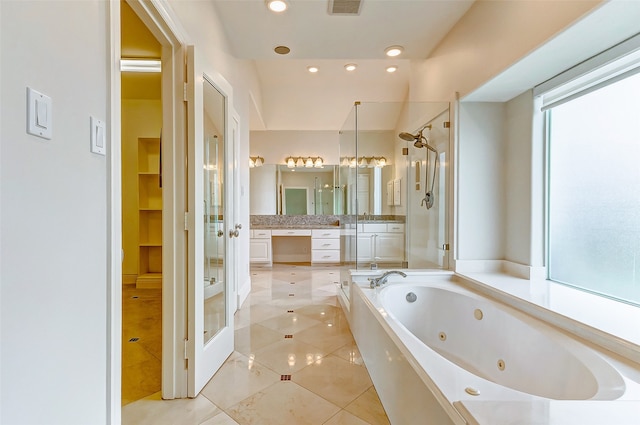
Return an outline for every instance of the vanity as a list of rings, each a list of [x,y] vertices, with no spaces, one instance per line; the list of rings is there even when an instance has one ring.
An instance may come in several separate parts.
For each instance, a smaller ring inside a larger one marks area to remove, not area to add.
[[[312,227],[296,227],[292,226],[285,228],[259,229],[250,229],[250,263],[262,264],[270,266],[275,262],[309,262],[313,264],[328,263],[339,263],[341,259],[340,238],[340,229],[334,226],[335,228],[324,227],[320,228]]]

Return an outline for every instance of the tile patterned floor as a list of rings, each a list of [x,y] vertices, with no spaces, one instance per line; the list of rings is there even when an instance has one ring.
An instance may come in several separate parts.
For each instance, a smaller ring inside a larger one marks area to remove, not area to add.
[[[252,268],[252,292],[240,311],[235,316],[235,350],[197,398],[190,400],[161,401],[159,393],[126,405],[122,409],[123,424],[159,424],[290,425],[383,425],[389,423],[352,336],[345,317],[336,298],[336,284],[339,278],[338,268],[284,265],[275,264],[273,268]],[[290,380],[281,380],[281,375],[290,375]]]

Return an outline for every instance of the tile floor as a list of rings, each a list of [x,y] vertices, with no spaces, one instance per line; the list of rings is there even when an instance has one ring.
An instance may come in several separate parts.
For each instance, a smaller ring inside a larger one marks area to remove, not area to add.
[[[135,284],[123,285],[122,358],[122,406],[160,391],[161,387],[161,326],[162,321],[161,308],[161,289],[136,289]]]
[[[123,424],[135,424],[272,425],[342,425],[390,424],[359,353],[336,297],[339,270],[334,267],[318,267],[276,264],[273,268],[252,268],[252,292],[240,311],[235,314],[235,350],[197,398],[166,401],[162,401],[158,393],[128,404],[122,408]]]

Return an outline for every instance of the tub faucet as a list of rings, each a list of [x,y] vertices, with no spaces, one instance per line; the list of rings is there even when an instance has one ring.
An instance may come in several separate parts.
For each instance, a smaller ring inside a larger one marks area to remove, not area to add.
[[[376,278],[368,278],[368,281],[370,281],[370,287],[373,288],[377,286],[380,286],[385,284],[389,275],[394,274],[398,274],[402,276],[402,277],[406,277],[407,276],[404,272],[392,270],[393,271],[388,271],[384,273],[380,276]]]

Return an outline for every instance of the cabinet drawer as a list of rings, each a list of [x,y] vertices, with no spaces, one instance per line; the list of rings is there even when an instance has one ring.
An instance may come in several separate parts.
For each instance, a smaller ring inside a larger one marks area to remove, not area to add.
[[[405,224],[403,223],[388,223],[387,226],[387,232],[396,233],[403,233],[405,230]]]
[[[385,223],[363,223],[362,226],[363,226],[361,230],[362,232],[373,233],[377,233],[386,232],[387,230],[387,224]]]
[[[252,238],[261,239],[266,239],[271,237],[271,230],[258,229],[254,229],[253,231],[252,229]]]
[[[340,236],[340,229],[313,229],[312,232],[312,236],[314,239],[317,238],[328,238],[330,239],[335,238],[339,238]]]
[[[339,250],[312,250],[312,262],[318,263],[319,262],[340,262],[340,254]]]
[[[271,231],[272,236],[311,236],[311,229],[275,229]]]
[[[340,250],[340,238],[332,239],[320,239],[312,238],[312,250]]]

